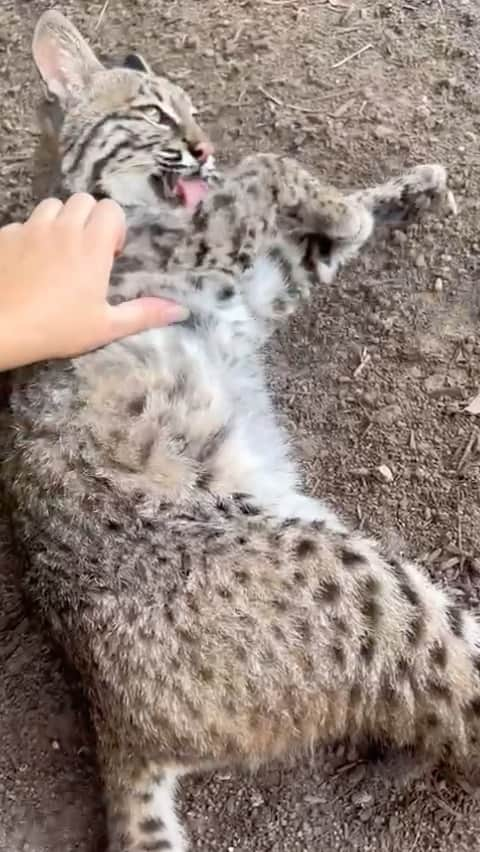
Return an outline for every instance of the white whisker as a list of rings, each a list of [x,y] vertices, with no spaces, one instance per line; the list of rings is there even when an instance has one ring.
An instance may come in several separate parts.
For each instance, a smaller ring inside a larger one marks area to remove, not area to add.
[[[120,165],[113,170],[109,171],[109,175],[124,174],[129,172],[135,170],[146,168],[153,172],[152,165],[151,161],[131,161],[122,166]]]

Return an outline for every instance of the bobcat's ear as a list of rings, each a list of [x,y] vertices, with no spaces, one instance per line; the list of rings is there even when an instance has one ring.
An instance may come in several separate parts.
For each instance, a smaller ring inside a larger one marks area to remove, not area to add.
[[[123,62],[123,67],[149,74],[152,74],[152,70],[141,54],[133,52],[128,54],[125,58]]]
[[[44,13],[37,22],[33,38],[32,51],[35,63],[50,96],[55,96],[62,106],[75,99],[89,84],[94,74],[104,68],[76,28],[61,13],[50,9]]]

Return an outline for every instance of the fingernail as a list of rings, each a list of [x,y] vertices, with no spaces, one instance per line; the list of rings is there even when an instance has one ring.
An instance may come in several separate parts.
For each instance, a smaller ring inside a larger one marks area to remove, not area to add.
[[[166,302],[164,306],[164,315],[167,322],[174,323],[182,322],[188,319],[191,313],[190,309],[186,306],[173,302]]]

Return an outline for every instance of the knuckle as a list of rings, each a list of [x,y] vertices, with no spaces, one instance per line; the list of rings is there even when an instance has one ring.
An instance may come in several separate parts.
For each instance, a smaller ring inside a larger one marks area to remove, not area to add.
[[[86,192],[78,192],[73,194],[67,203],[76,203],[80,202],[84,203],[97,204],[96,200],[90,193]]]
[[[97,203],[98,208],[102,213],[107,214],[111,216],[115,216],[117,219],[124,216],[123,210],[117,202],[112,199],[106,198]]]

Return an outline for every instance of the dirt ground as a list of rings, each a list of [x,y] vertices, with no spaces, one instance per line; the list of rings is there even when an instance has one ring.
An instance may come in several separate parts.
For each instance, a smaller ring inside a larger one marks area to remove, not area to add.
[[[457,220],[431,221],[377,243],[331,287],[318,290],[313,303],[276,338],[271,346],[272,384],[302,454],[310,491],[325,497],[354,522],[421,560],[438,580],[458,590],[458,597],[478,607],[480,595],[480,454],[479,419],[463,410],[480,388],[479,263],[480,6],[475,0],[122,0],[71,0],[62,7],[104,55],[121,55],[136,47],[155,65],[190,89],[224,160],[256,150],[290,153],[340,186],[349,187],[384,177],[418,162],[439,161],[449,166],[460,211]],[[195,850],[254,852],[330,852],[334,850],[455,851],[480,849],[480,794],[459,781],[449,781],[438,774],[397,789],[366,778],[366,767],[355,754],[341,745],[290,768],[274,766],[252,778],[225,772],[185,784],[182,805]],[[0,852],[92,852],[102,849],[103,820],[90,736],[78,687],[23,612],[17,589],[17,569],[8,551],[6,529],[0,525],[0,689]],[[31,34],[37,15],[52,4],[43,0],[0,0],[0,220],[7,221],[26,212],[30,203],[30,157],[35,131],[33,108],[37,83],[30,58]]]

